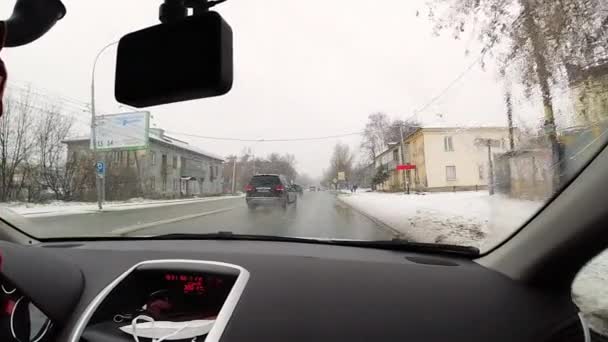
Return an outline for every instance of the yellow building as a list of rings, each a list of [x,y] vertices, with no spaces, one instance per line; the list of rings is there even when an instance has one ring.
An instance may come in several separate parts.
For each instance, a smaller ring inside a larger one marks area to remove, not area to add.
[[[569,78],[571,79],[570,86],[572,90],[575,110],[575,124],[583,126],[604,121],[608,118],[608,60],[597,65],[585,68],[568,67]]]
[[[388,180],[378,186],[378,190],[389,191],[399,191],[404,189],[403,181],[404,177],[411,190],[422,191],[443,191],[483,189],[487,187],[489,174],[488,141],[491,145],[490,152],[492,160],[494,154],[507,152],[509,145],[509,136],[507,127],[462,127],[432,128],[420,128],[405,138],[404,142],[405,150],[405,160],[401,162],[401,144],[396,144],[390,147],[375,159],[375,167],[387,170],[389,174]],[[396,169],[399,164],[411,164],[413,169],[406,171]]]

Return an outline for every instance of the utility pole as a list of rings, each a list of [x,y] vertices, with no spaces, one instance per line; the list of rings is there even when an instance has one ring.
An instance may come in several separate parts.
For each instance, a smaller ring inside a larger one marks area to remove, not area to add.
[[[487,147],[488,155],[488,186],[489,194],[491,195],[495,194],[493,174],[494,176],[494,168],[493,164],[491,148],[500,146],[500,140],[488,138],[477,138],[474,145]]]
[[[235,156],[233,161],[232,180],[232,194],[235,195],[236,193],[236,169],[237,157]]]
[[[404,143],[403,126],[402,124],[399,124],[400,136],[401,156],[401,164],[404,165],[405,163],[405,147]],[[404,190],[404,193],[410,194],[409,187],[409,180],[406,179],[406,170],[401,170],[402,172],[402,178]]]
[[[505,93],[505,101],[507,109],[508,127],[509,139],[509,143],[510,151],[514,151],[514,130],[513,126],[512,109],[512,101],[511,92],[508,88]]]
[[[487,143],[488,153],[488,158],[489,172],[488,181],[489,191],[489,195],[493,195],[495,190],[494,188],[494,184],[493,173],[494,175],[493,168],[493,164],[491,152],[491,143]]]

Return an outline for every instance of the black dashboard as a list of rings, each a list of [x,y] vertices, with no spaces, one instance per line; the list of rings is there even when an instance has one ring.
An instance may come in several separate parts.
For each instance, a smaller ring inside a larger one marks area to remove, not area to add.
[[[16,248],[6,243],[0,244],[4,273],[20,278],[27,270],[17,270],[19,263],[35,265],[38,252],[74,266],[82,274],[82,286],[74,300],[66,293],[56,293],[79,279],[77,274],[68,275],[63,284],[48,289],[48,284],[31,284],[21,281],[18,285],[54,322],[53,341],[133,341],[132,337],[118,330],[114,317],[118,314],[137,312],[143,303],[150,303],[150,295],[160,290],[165,298],[170,298],[176,310],[158,313],[166,318],[177,312],[183,317],[214,318],[224,314],[225,325],[217,337],[222,341],[531,341],[582,341],[576,310],[568,296],[546,292],[526,286],[464,258],[397,251],[300,243],[253,241],[191,241],[113,240],[52,243]],[[219,309],[229,301],[234,305],[230,310]],[[11,255],[17,255],[18,262],[10,263]],[[83,335],[74,334],[80,323]],[[43,291],[36,292],[36,287],[46,287]],[[228,299],[237,291],[237,298]]]

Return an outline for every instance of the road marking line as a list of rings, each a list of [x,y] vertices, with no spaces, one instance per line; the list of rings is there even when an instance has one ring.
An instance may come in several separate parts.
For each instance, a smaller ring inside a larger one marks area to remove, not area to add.
[[[220,213],[232,210],[238,207],[236,206],[233,207],[223,208],[206,212],[182,216],[174,218],[156,221],[140,224],[128,226],[112,230],[109,234],[116,235],[123,235],[137,231],[153,227],[160,225],[172,223],[191,219],[206,216]]]

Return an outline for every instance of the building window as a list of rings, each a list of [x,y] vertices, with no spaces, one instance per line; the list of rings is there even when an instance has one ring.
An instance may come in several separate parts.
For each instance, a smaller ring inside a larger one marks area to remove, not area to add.
[[[484,166],[482,165],[478,165],[478,174],[479,180],[484,180],[485,177],[484,172]]]
[[[453,145],[453,141],[452,136],[447,136],[445,137],[444,138],[444,151],[449,152],[455,151],[454,150]]]
[[[454,166],[446,166],[446,180],[448,181],[452,181],[456,180],[456,167]]]
[[[172,163],[172,165],[173,169],[177,169],[178,165],[178,160],[177,156],[173,156]]]
[[[396,150],[393,150],[393,160],[395,161],[399,161],[399,155],[398,151],[399,153],[398,149],[394,149]]]
[[[156,154],[155,152],[151,152],[150,157],[152,167],[153,166],[157,165],[156,164]]]

